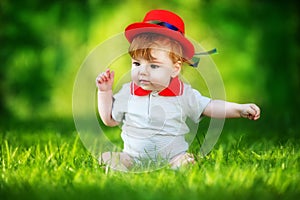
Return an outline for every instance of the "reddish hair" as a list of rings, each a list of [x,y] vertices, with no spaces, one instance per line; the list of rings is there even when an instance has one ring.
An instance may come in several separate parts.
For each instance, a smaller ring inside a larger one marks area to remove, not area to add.
[[[155,59],[152,55],[152,50],[155,49],[165,50],[165,51],[169,52],[169,56],[173,63],[175,63],[179,61],[182,63],[187,62],[185,63],[190,63],[184,58],[183,57],[183,49],[179,42],[162,35],[154,33],[143,33],[138,35],[132,40],[132,41],[129,48],[129,52],[130,56],[134,59],[141,58],[149,61],[153,61]]]

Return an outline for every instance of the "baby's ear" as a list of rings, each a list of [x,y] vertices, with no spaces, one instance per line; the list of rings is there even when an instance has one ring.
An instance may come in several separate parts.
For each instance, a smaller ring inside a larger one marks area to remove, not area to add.
[[[181,70],[182,64],[182,62],[180,61],[176,61],[178,62],[174,63],[172,77],[173,78],[179,75]]]

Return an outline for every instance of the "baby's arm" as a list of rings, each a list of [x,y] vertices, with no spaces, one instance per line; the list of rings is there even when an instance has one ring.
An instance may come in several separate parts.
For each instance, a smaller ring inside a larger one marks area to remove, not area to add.
[[[118,125],[118,121],[117,123],[112,117],[112,108],[113,98],[112,87],[114,79],[114,72],[112,72],[108,68],[106,71],[98,75],[96,79],[96,84],[98,88],[98,108],[99,114],[104,124],[108,126],[114,126]]]
[[[214,118],[237,118],[241,117],[246,118],[253,120],[256,120],[260,118],[260,109],[257,105],[250,103],[252,104],[241,104],[229,102],[221,100],[211,100],[211,101],[204,110],[203,115],[206,116]]]

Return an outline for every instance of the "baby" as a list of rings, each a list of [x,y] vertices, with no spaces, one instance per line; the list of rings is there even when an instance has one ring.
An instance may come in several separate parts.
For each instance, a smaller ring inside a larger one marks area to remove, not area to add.
[[[184,136],[190,132],[185,120],[189,118],[198,124],[202,115],[214,118],[236,118],[243,117],[256,121],[260,116],[260,108],[254,104],[241,104],[211,99],[202,95],[190,86],[179,79],[180,72],[184,64],[193,65],[192,59],[195,53],[194,46],[184,35],[184,22],[177,14],[165,10],[153,10],[147,13],[143,21],[129,25],[125,31],[125,35],[130,43],[129,52],[132,59],[131,76],[132,81],[123,85],[122,89],[114,95],[111,89],[114,81],[114,72],[108,69],[97,77],[96,82],[98,89],[98,109],[101,119],[105,125],[110,126],[122,125],[122,131],[121,136],[124,143],[123,152],[103,152],[99,162],[112,168],[126,171],[142,160],[148,160],[152,162],[164,161],[169,163],[172,168],[195,162],[193,155],[187,152],[188,145]]]

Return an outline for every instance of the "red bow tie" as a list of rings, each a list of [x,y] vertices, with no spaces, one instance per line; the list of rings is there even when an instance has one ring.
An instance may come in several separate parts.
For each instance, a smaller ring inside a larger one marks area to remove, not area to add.
[[[158,93],[161,96],[179,96],[183,94],[184,85],[182,81],[177,77],[171,79],[169,86]],[[131,94],[133,94],[139,96],[144,96],[148,95],[153,91],[149,90],[145,90],[137,85],[133,82],[132,81],[130,86],[131,88]]]

